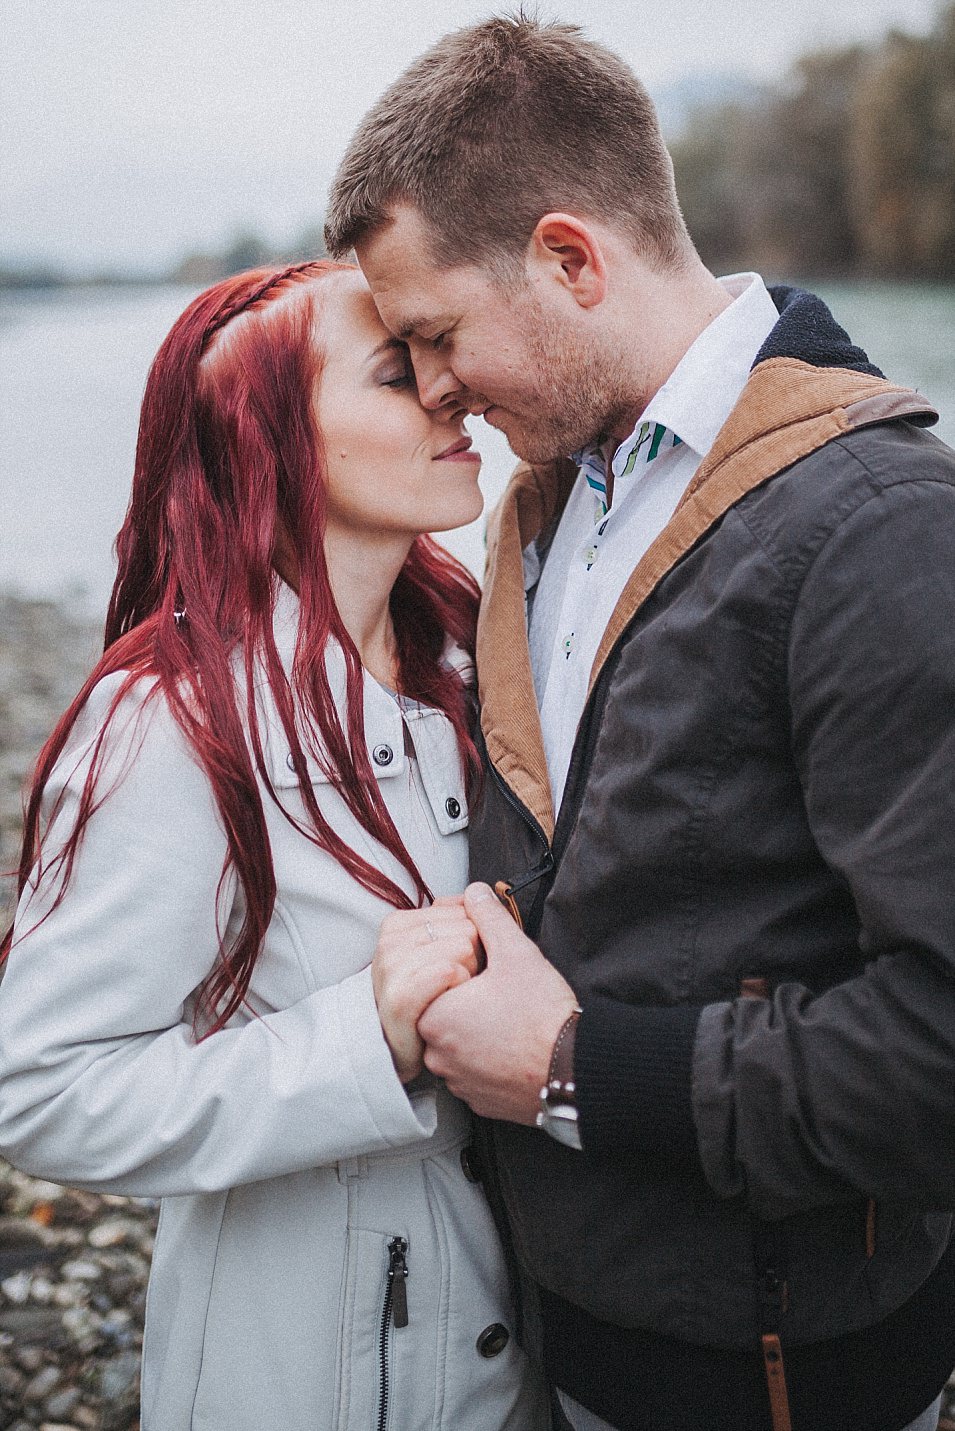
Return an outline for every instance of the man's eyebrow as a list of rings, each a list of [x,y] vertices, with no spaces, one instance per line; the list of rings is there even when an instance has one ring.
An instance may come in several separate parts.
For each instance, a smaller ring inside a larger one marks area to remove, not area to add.
[[[436,321],[434,317],[424,316],[415,316],[402,322],[397,331],[397,339],[404,341],[415,335],[422,328],[426,329],[435,326]]]
[[[405,343],[398,337],[389,336],[377,345],[369,355],[367,362],[373,361],[381,354],[389,350],[397,350],[403,353],[406,351]]]

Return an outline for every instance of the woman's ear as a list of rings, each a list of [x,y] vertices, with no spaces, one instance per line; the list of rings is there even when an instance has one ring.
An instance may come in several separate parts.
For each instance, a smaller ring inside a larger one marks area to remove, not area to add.
[[[582,308],[593,308],[603,301],[607,287],[607,265],[601,242],[594,228],[586,222],[570,214],[554,212],[544,215],[538,222],[530,239],[529,268],[537,270],[539,276],[559,282]]]

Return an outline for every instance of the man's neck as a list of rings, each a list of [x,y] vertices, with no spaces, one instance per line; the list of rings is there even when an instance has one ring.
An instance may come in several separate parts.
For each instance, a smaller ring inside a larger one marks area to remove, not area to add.
[[[640,313],[643,370],[636,373],[634,392],[614,413],[606,429],[616,445],[632,434],[645,409],[701,334],[732,301],[731,297],[699,259],[694,257],[687,268],[660,273],[641,267],[635,270],[632,295],[623,294],[616,343],[622,354],[632,344],[632,313]]]

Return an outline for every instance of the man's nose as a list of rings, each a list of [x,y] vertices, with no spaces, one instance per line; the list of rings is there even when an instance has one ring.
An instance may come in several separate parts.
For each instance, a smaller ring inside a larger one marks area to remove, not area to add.
[[[416,382],[419,400],[425,408],[434,411],[450,407],[462,408],[461,397],[462,387],[455,375],[446,364],[415,356],[413,360]]]

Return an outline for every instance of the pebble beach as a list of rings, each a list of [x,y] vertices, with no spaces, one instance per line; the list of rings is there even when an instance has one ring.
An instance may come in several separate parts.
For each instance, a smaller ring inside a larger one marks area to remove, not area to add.
[[[139,1431],[139,1367],[149,1264],[159,1207],[148,1200],[95,1195],[28,1178],[0,1161],[0,1431]],[[61,605],[0,593],[0,869],[9,872],[18,856],[23,784],[48,733],[96,660],[101,629]],[[940,1431],[955,1431],[955,1378],[947,1388]],[[14,883],[5,873],[0,880],[0,913],[5,927],[12,909]]]
[[[158,1209],[152,1202],[91,1194],[28,1178],[0,1160],[0,1431],[136,1431],[139,1426],[139,1372],[146,1289]],[[6,873],[18,858],[23,784],[45,739],[95,661],[102,635],[96,625],[51,602],[19,599],[0,592],[0,870],[0,909],[5,927],[13,908],[14,882]]]

